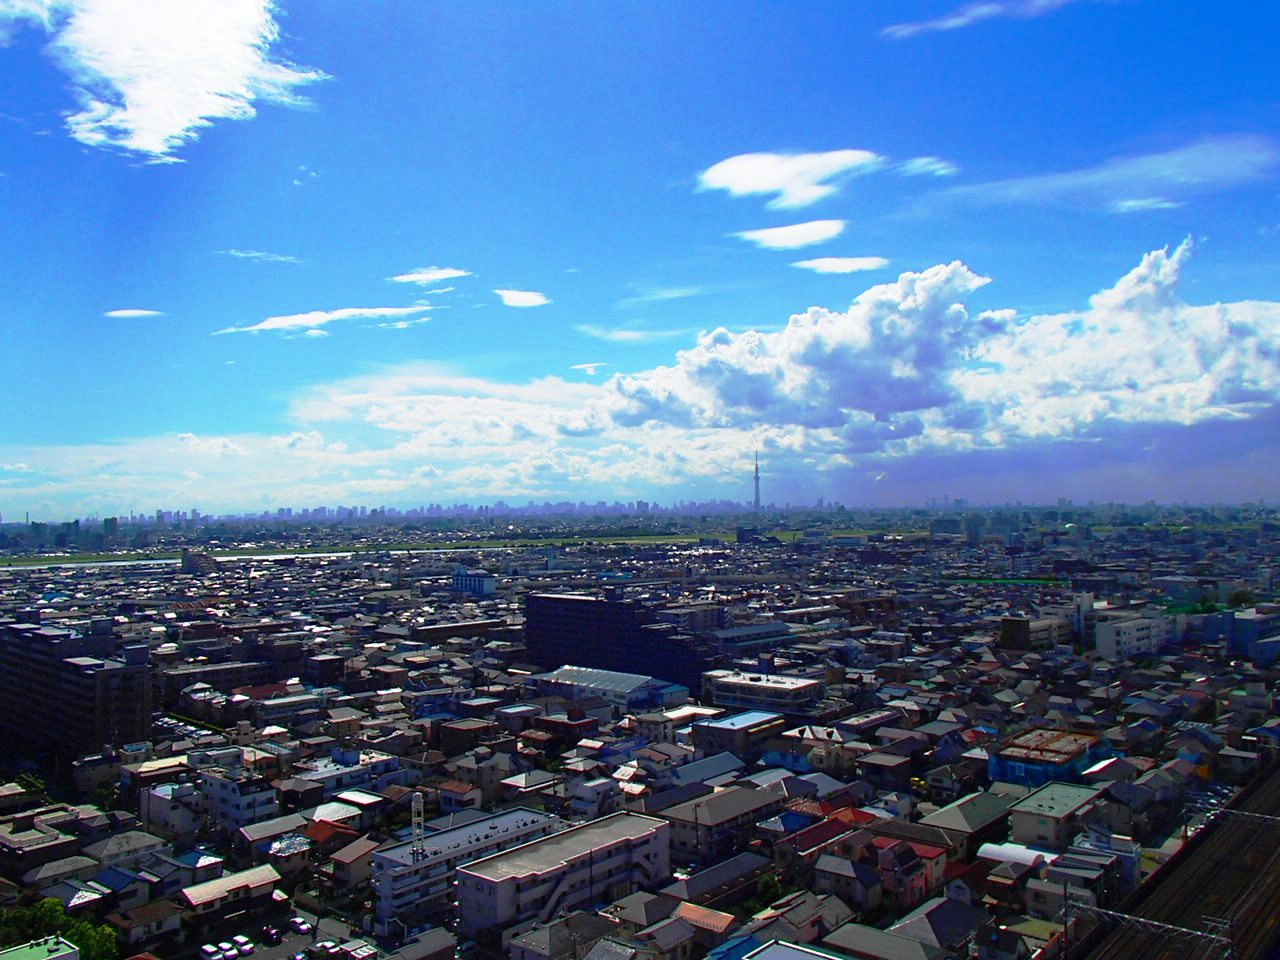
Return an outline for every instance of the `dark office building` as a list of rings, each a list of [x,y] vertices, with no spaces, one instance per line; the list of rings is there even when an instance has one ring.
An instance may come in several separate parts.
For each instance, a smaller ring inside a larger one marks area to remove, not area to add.
[[[111,632],[82,632],[28,623],[6,623],[0,647],[0,735],[25,752],[54,754],[64,759],[75,759],[104,748],[150,739],[152,707],[147,645],[126,646],[117,653]]]
[[[714,644],[681,632],[676,624],[660,621],[656,609],[634,600],[622,599],[615,594],[607,597],[563,594],[530,594],[525,601],[525,640],[528,660],[552,670],[566,664],[651,676],[683,685],[695,693],[700,692],[702,672],[716,667]]]

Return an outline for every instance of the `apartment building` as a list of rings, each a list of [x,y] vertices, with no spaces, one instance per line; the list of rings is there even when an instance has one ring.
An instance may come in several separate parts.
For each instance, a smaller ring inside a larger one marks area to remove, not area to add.
[[[428,834],[419,845],[410,840],[376,850],[371,856],[371,876],[374,889],[374,931],[379,937],[399,941],[408,932],[449,911],[456,870],[460,866],[556,833],[563,827],[558,817],[525,808],[515,808],[456,827]]]
[[[734,709],[771,711],[791,715],[804,713],[820,700],[825,692],[825,682],[819,679],[733,670],[713,670],[703,674],[703,695],[718,706]]]
[[[663,820],[621,811],[458,868],[457,894],[460,932],[469,937],[491,936],[536,922],[547,923],[560,914],[600,902],[611,902],[638,890],[652,890],[670,878],[669,825]]]
[[[144,644],[126,645],[117,652],[115,637],[95,625],[91,632],[35,624],[10,622],[4,626],[0,654],[0,733],[32,750],[44,750],[70,760],[101,750],[106,745],[120,745],[149,738],[151,730],[151,692],[148,648]]]
[[[1095,646],[1098,653],[1103,659],[1114,660],[1156,653],[1163,647],[1176,641],[1180,619],[1152,613],[1098,621],[1095,628]]]

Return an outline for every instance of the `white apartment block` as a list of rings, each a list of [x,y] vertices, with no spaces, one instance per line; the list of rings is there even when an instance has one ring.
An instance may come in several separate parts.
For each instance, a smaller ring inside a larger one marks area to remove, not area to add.
[[[822,698],[825,693],[825,682],[819,679],[773,674],[745,672],[734,670],[712,670],[703,674],[703,694],[718,706],[746,710],[764,710],[783,713],[802,711]]]
[[[371,857],[371,876],[374,889],[374,932],[380,937],[400,941],[407,933],[450,910],[455,874],[459,866],[558,832],[563,826],[558,817],[524,808],[516,808],[457,827],[427,834],[418,848],[410,841],[375,850]]]
[[[670,878],[669,826],[666,821],[622,811],[463,866],[457,872],[457,894],[460,933],[474,938],[486,931],[512,932],[535,922],[546,923],[565,912],[600,902],[610,902],[640,890],[653,890]]]
[[[241,828],[277,816],[279,811],[277,791],[266,777],[246,772],[243,767],[206,767],[199,772],[200,791],[203,795],[205,813],[212,821],[214,828],[228,836]]]
[[[1154,653],[1162,647],[1175,641],[1178,635],[1179,620],[1159,614],[1149,614],[1115,619],[1098,619],[1095,630],[1095,648],[1102,659],[1113,660]]]

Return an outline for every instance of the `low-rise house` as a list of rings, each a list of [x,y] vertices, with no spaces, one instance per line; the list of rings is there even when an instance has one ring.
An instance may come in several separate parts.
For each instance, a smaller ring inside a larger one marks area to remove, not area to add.
[[[193,928],[202,929],[217,923],[232,913],[246,912],[251,913],[263,911],[270,905],[280,876],[271,865],[261,865],[236,873],[227,874],[217,879],[187,887],[178,895],[177,902],[183,909],[185,919]]]

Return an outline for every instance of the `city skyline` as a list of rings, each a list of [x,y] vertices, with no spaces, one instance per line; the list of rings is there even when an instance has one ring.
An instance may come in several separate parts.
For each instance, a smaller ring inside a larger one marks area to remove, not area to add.
[[[1280,462],[1280,143],[1274,135],[1280,70],[1269,48],[1280,14],[1269,4],[1175,11],[1149,0],[895,4],[892,10],[821,4],[786,11],[751,3],[719,8],[441,5],[428,11],[250,0],[119,5],[111,0],[0,1],[0,202],[8,225],[0,258],[11,394],[19,400],[0,437],[0,516],[120,516],[177,503],[214,515],[309,503],[673,502],[724,499],[751,505],[753,460],[759,450],[764,501],[886,507],[922,504],[944,491],[980,502],[1238,502],[1274,499]]]

